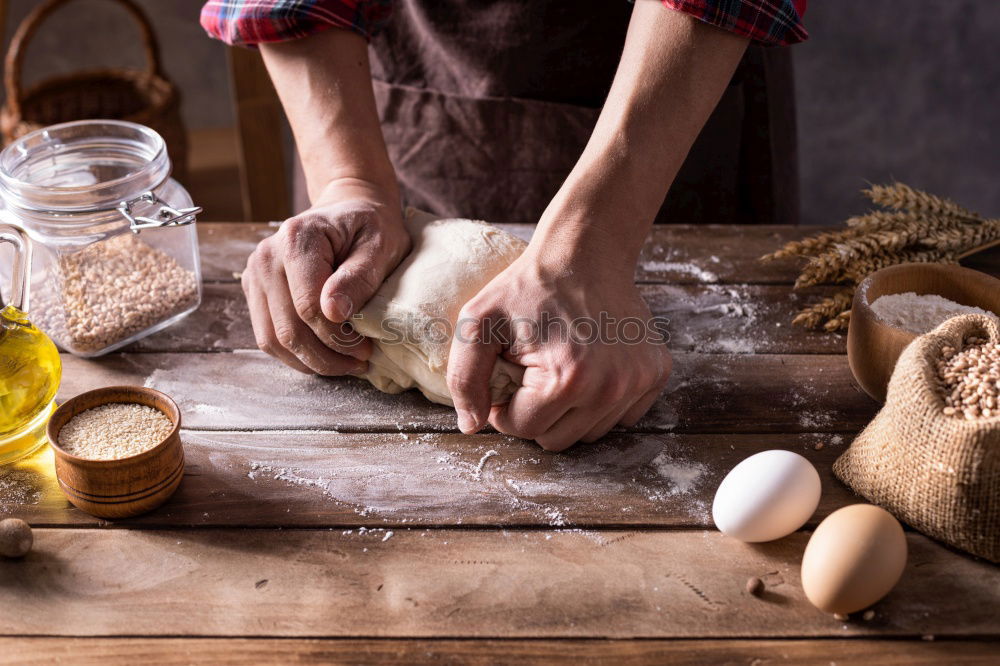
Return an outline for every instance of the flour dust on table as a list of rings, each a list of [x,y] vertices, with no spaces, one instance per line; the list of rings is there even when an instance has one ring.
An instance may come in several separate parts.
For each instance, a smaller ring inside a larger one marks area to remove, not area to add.
[[[303,446],[290,455],[286,449],[248,447],[236,457],[224,450],[235,445],[228,440],[208,433],[188,434],[188,443],[211,448],[210,465],[240,465],[244,474],[265,492],[289,498],[292,486],[316,493],[358,515],[398,522],[436,522],[456,513],[470,517],[496,513],[543,521],[552,527],[578,523],[588,502],[610,497],[632,497],[637,504],[624,503],[620,512],[647,511],[652,507],[705,523],[709,513],[702,490],[714,475],[695,448],[672,435],[619,436],[608,442],[599,442],[568,455],[550,456],[539,453],[514,437],[492,436],[485,445],[471,442],[455,448],[462,435],[420,434],[384,434],[362,446],[336,444]],[[321,443],[325,435],[316,433],[314,442]]]

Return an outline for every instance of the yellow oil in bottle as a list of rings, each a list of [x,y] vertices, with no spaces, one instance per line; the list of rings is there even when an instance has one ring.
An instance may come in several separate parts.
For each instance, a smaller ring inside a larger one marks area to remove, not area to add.
[[[55,397],[61,377],[61,363],[57,348],[46,335],[30,323],[26,314],[10,305],[0,310],[0,464],[6,464],[30,454],[46,443],[46,427],[49,417],[55,408]]]

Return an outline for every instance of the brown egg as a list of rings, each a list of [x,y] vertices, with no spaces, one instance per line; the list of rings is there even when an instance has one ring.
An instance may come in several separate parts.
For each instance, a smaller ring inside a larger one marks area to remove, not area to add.
[[[822,521],[811,537],[804,552],[801,570],[802,587],[810,602],[827,613],[846,614],[867,608],[889,593],[899,579],[905,566],[907,555],[907,544],[902,528],[893,516],[883,509],[874,505],[856,504],[839,509]]]

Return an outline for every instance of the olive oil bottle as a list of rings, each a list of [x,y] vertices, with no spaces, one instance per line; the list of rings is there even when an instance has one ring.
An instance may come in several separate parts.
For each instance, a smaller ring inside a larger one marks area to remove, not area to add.
[[[27,300],[27,275],[30,265],[30,242],[19,229],[0,224],[0,241],[12,243],[16,248],[10,303],[0,309],[0,464],[7,464],[30,454],[46,443],[46,428],[49,417],[55,408],[55,398],[61,378],[61,363],[58,351],[53,342],[41,331],[31,324],[25,312]]]
[[[0,464],[6,464],[30,454],[46,443],[46,427],[49,417],[55,408],[55,397],[61,377],[61,361],[56,347],[48,337],[29,322],[25,314],[12,306],[6,306],[0,313]]]

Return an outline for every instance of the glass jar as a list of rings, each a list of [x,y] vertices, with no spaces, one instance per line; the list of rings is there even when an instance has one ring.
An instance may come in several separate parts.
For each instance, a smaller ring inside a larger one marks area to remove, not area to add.
[[[201,302],[201,278],[195,219],[198,212],[186,190],[170,177],[171,165],[163,139],[148,127],[123,121],[89,120],[53,125],[18,138],[0,153],[0,220],[23,229],[32,241],[34,256],[30,279],[31,320],[65,350],[82,357],[100,356],[168,326],[196,309]]]

